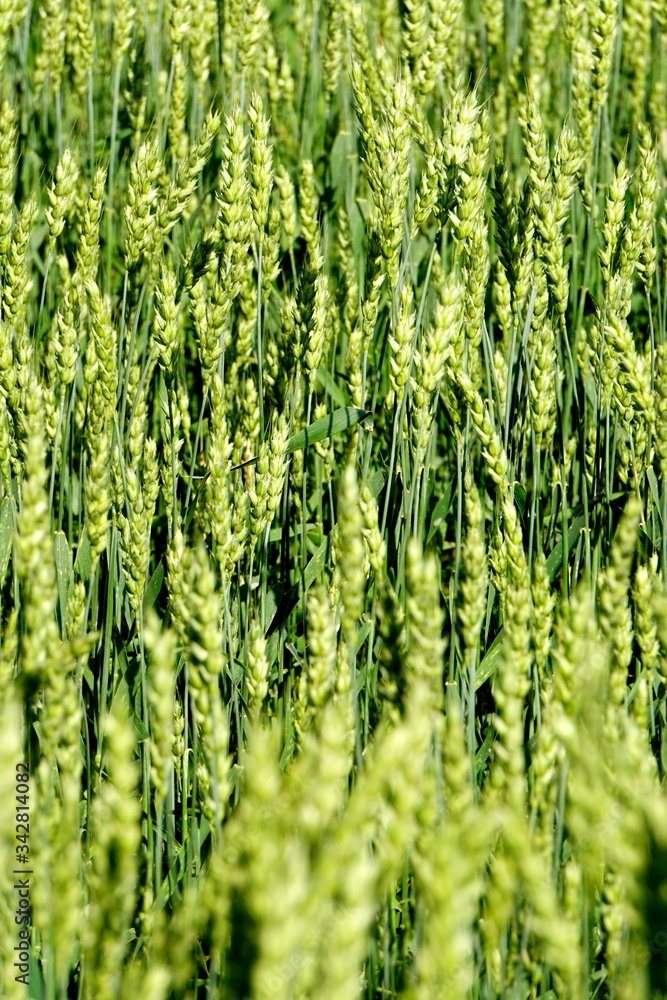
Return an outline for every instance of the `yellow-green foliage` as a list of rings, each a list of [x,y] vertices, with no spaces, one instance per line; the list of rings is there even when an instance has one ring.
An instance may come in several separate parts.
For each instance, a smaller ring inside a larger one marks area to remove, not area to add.
[[[665,171],[667,167],[667,19],[662,1],[527,0],[523,5],[453,0],[144,0],[0,1],[0,995],[7,998],[301,1000],[646,999],[667,996],[667,347]],[[29,942],[19,937],[17,869],[30,874]],[[27,763],[30,794],[16,800],[15,776]],[[30,944],[27,976],[14,961]]]

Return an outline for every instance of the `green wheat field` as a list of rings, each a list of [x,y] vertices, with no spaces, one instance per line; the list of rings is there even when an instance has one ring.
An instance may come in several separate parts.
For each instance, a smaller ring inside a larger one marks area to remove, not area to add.
[[[0,997],[10,1000],[661,1000],[667,993],[667,3],[657,0],[0,0]]]

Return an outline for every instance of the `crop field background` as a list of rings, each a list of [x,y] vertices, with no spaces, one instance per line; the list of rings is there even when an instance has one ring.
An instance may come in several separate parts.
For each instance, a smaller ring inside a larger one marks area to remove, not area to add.
[[[9,1000],[351,1000],[642,999],[667,997],[667,216],[667,5],[656,0],[0,0],[0,996]]]

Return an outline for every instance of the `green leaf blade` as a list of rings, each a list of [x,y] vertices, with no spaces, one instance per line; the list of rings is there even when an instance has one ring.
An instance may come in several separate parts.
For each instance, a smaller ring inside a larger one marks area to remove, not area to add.
[[[289,454],[326,439],[335,436],[365,420],[370,414],[368,410],[352,407],[340,407],[304,428],[291,438],[287,445],[286,453]]]

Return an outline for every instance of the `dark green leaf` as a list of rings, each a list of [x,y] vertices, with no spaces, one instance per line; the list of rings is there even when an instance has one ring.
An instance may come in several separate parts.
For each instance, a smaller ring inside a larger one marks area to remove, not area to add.
[[[443,495],[434,508],[431,518],[429,532],[427,538],[427,544],[429,543],[443,522],[450,509],[453,491],[453,480],[447,484]]]
[[[61,627],[63,635],[65,634],[68,601],[73,580],[72,556],[65,532],[59,531],[55,533],[54,546],[54,555],[58,590]]]
[[[493,725],[489,725],[485,738],[482,744],[476,752],[474,764],[476,777],[483,772],[491,750],[496,734],[495,729]]]
[[[4,584],[12,549],[15,520],[16,505],[14,499],[10,496],[6,496],[3,501],[0,507],[0,587]]]
[[[477,670],[475,680],[475,688],[478,689],[494,674],[498,667],[500,661],[502,650],[502,643],[504,636],[504,628],[501,628],[485,655]]]
[[[187,532],[195,512],[197,503],[201,492],[210,474],[208,471],[203,477],[197,490],[197,491],[191,501],[185,516],[183,528],[184,533]]]
[[[90,545],[86,529],[84,528],[78,548],[74,568],[82,581],[87,581],[90,574],[92,563]]]
[[[514,484],[514,498],[520,514],[521,520],[523,521],[525,517],[526,503],[527,494],[525,488],[518,482]]]
[[[267,638],[282,628],[299,601],[299,583],[287,589],[270,624],[266,633]],[[330,532],[320,545],[309,561],[303,573],[302,584],[304,591],[314,582],[323,570],[326,564],[332,532]],[[384,484],[385,478],[381,471],[376,471],[367,484],[374,499],[378,497]]]
[[[275,591],[273,588],[267,591],[264,603],[264,628],[266,629],[273,618],[276,612],[278,604]]]
[[[562,566],[563,548],[563,542],[560,540],[550,554],[546,561],[546,568],[550,581],[554,580]],[[583,515],[576,518],[573,522],[568,531],[568,552],[571,552],[578,539],[579,536],[586,523],[585,517]]]
[[[662,510],[660,500],[660,492],[656,476],[652,467],[647,470],[647,476],[649,483],[653,503],[659,515],[660,521],[662,521]]]
[[[291,438],[285,452],[289,454],[338,434],[362,421],[369,415],[369,411],[362,409],[350,407],[341,407],[303,429]]]
[[[346,407],[348,403],[348,394],[337,384],[328,368],[324,365],[321,365],[317,372],[318,381],[336,403],[341,407]]]
[[[30,950],[29,955],[29,985],[27,989],[27,994],[28,1000],[44,1000],[45,995],[44,982],[39,962],[36,956]]]
[[[296,750],[296,744],[293,738],[289,738],[285,745],[281,756],[280,765],[279,764],[281,770],[285,769],[294,754]]]
[[[161,590],[165,574],[163,561],[161,559],[152,575],[145,592],[143,603],[143,608],[144,612],[148,611],[154,604]]]
[[[142,742],[148,739],[150,735],[148,729],[145,724],[135,711],[134,718],[134,723],[138,742]]]

